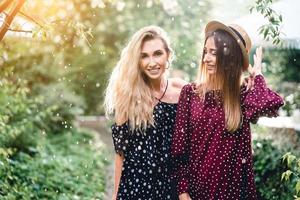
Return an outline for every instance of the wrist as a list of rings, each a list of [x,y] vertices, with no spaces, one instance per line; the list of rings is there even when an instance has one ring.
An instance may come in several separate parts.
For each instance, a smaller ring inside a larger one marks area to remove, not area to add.
[[[190,196],[189,195],[186,191],[185,193],[183,193],[179,195],[179,199],[186,199]]]

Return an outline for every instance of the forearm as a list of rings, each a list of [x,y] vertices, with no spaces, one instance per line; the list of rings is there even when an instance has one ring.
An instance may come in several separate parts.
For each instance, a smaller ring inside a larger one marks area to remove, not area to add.
[[[121,176],[123,164],[123,161],[124,157],[118,154],[115,154],[115,163],[114,180],[114,197],[116,197],[118,192],[118,188],[120,183]]]
[[[183,193],[179,195],[179,200],[191,200],[190,195],[187,193]]]

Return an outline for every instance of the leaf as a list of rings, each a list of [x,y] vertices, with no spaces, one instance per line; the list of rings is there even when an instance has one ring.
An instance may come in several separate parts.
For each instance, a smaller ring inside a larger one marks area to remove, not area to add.
[[[43,30],[42,33],[42,39],[45,40],[47,39],[47,32]]]
[[[263,27],[260,27],[259,30],[259,34],[262,34],[264,30]]]
[[[284,178],[285,181],[289,181],[289,179],[291,175],[293,172],[290,170],[285,171],[282,175],[281,178],[282,181]]]
[[[269,32],[269,28],[266,28],[263,33],[264,38],[266,39]],[[267,38],[267,40],[268,40],[268,39]]]
[[[300,200],[300,197],[297,197],[295,194],[294,197],[295,199],[293,200]]]
[[[296,186],[295,185],[296,192],[296,194],[297,196],[300,191],[300,180],[298,180]]]
[[[282,22],[282,15],[279,15],[279,21]]]
[[[279,38],[275,38],[277,39],[274,39],[272,43],[275,45],[278,45],[280,43],[280,39]]]
[[[285,161],[290,154],[291,156],[291,152],[288,152],[282,156],[282,161],[285,162]]]
[[[283,172],[281,176],[281,180],[282,182],[285,176],[285,172],[284,173]]]
[[[252,13],[254,8],[255,7],[251,7],[249,10],[250,13]]]
[[[291,164],[296,158],[296,156],[292,155],[289,155],[287,159],[287,164],[289,168]]]

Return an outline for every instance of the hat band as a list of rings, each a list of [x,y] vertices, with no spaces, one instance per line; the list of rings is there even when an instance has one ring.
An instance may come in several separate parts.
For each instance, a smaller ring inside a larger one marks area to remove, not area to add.
[[[237,36],[239,37],[243,44],[246,49],[246,43],[241,34],[233,28],[229,26],[230,29],[234,31]]]

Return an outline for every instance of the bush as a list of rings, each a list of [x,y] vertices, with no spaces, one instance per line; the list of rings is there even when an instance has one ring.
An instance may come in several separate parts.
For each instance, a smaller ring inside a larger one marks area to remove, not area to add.
[[[7,78],[3,78],[0,83],[0,182],[0,199],[6,200],[21,199],[97,199],[102,199],[104,188],[104,178],[103,169],[105,162],[103,155],[99,154],[93,147],[93,136],[87,132],[84,132],[72,127],[72,120],[75,118],[76,108],[70,105],[72,95],[63,92],[64,94],[71,95],[67,98],[62,98],[55,102],[55,94],[51,94],[47,95],[45,101],[39,97],[33,98],[29,96],[29,90],[26,86],[26,82],[16,79],[12,80]]]
[[[6,79],[2,79],[0,83],[1,90],[0,91],[0,154],[7,156],[9,154],[11,154],[17,150],[28,151],[29,147],[35,147],[37,143],[38,138],[44,131],[48,129],[46,122],[45,124],[46,119],[51,116],[55,109],[54,107],[50,107],[42,109],[42,102],[41,98],[37,98],[31,99],[27,97],[28,89],[22,86],[23,82],[20,81],[15,83],[11,82]]]
[[[0,155],[7,156],[17,151],[23,151],[29,153],[29,148],[34,148],[42,134],[49,133],[59,133],[65,130],[70,130],[73,126],[73,121],[76,115],[81,114],[82,112],[78,105],[80,105],[80,99],[76,98],[77,96],[73,95],[62,86],[58,85],[51,85],[46,88],[42,88],[45,98],[40,96],[34,97],[30,97],[29,94],[30,90],[26,86],[26,82],[19,80],[10,80],[3,78],[0,82],[0,134]]]
[[[272,200],[270,199],[283,200],[281,199],[287,200],[291,199],[292,193],[292,187],[284,185],[281,181],[281,176],[282,172],[286,170],[286,167],[282,165],[281,158],[285,151],[273,145],[271,140],[262,139],[264,140],[255,140],[253,144],[254,154],[254,164],[255,180],[259,199],[264,200]]]
[[[40,95],[45,96],[43,107],[47,108],[48,107],[55,107],[55,111],[48,120],[48,124],[47,125],[51,131],[51,133],[58,133],[62,130],[71,129],[73,126],[73,121],[76,116],[83,114],[84,103],[82,98],[74,94],[62,83],[57,83],[44,86],[40,86],[39,91]]]
[[[34,156],[21,152],[16,153],[12,158],[0,158],[0,199],[6,200],[17,199],[56,199],[102,199],[104,190],[104,175],[103,170],[105,161],[104,156],[97,152],[92,148],[91,143],[93,139],[92,135],[86,132],[78,131],[73,131],[58,135],[49,135],[41,140],[37,148],[37,152]]]
[[[297,195],[300,195],[300,157],[297,158],[297,157],[290,152],[287,152],[282,158],[283,161],[286,166],[287,166],[288,170],[282,173],[282,175],[281,179],[287,183],[290,186],[294,188],[294,196],[295,200],[300,200],[300,196]]]

